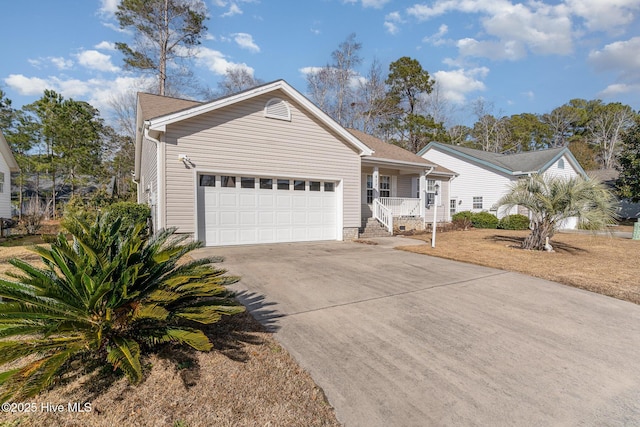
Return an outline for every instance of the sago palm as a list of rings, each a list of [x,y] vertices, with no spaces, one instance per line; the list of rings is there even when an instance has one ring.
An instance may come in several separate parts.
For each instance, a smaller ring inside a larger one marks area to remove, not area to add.
[[[595,230],[601,229],[615,222],[616,200],[612,193],[599,181],[589,178],[576,177],[572,178],[537,174],[517,181],[512,185],[509,192],[498,201],[495,205],[509,209],[519,205],[529,210],[531,218],[532,232],[523,242],[523,248],[527,249],[544,250],[547,239],[551,239],[562,222],[570,218],[576,217],[580,228]]]
[[[66,374],[83,369],[85,362],[107,363],[123,371],[133,384],[142,380],[141,351],[161,343],[185,344],[197,350],[208,351],[213,345],[198,325],[215,323],[222,316],[243,311],[225,287],[239,280],[210,265],[220,259],[185,260],[183,256],[199,246],[199,242],[185,243],[185,237],[177,237],[172,230],[165,230],[150,238],[141,231],[146,224],[140,223],[122,230],[120,219],[110,223],[99,219],[91,224],[78,220],[67,221],[66,226],[73,239],[60,233],[49,247],[33,247],[46,266],[41,269],[18,259],[9,261],[21,271],[11,275],[14,281],[0,279],[0,365],[12,364],[15,368],[0,373],[0,401],[33,396]]]

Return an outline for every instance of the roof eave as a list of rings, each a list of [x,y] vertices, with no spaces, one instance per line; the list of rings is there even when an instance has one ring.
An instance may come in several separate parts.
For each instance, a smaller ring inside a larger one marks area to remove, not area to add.
[[[407,166],[424,169],[434,168],[438,166],[434,164],[424,163],[411,162],[392,159],[379,158],[366,156],[362,156],[362,162],[370,164],[379,163],[389,165]]]

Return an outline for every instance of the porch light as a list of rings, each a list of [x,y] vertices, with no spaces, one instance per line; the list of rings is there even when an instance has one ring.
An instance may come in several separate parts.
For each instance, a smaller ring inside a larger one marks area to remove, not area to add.
[[[439,190],[440,186],[437,182],[434,186],[435,191],[435,195],[438,195],[439,194]]]

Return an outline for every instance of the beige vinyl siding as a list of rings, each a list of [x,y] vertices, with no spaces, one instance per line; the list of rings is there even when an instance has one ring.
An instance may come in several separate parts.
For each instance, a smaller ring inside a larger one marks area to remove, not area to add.
[[[4,157],[5,156],[0,155],[0,172],[4,174],[4,182],[2,185],[2,191],[0,194],[0,218],[12,218],[11,199],[11,172],[8,164]]]
[[[417,195],[412,193],[412,180],[417,178],[413,175],[399,175],[397,178],[397,197],[408,198],[415,198]]]
[[[166,176],[165,185],[166,227],[177,226],[179,232],[192,233],[196,230],[196,218],[195,175],[196,171],[209,172],[235,172],[267,177],[304,177],[342,180],[343,210],[343,227],[360,227],[360,156],[329,130],[282,93],[271,93],[170,125],[167,130],[165,158]],[[263,112],[266,102],[277,96],[286,100],[291,108],[291,121],[265,118]],[[196,166],[188,169],[178,158],[179,154],[186,154]]]
[[[142,162],[140,166],[141,168],[140,191],[138,195],[138,199],[139,203],[150,203],[151,195],[157,191],[157,152],[155,143],[143,137],[142,142]]]

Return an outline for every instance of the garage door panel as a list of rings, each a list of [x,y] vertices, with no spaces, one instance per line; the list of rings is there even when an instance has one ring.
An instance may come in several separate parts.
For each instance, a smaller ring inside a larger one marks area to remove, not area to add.
[[[216,186],[198,188],[198,209],[199,227],[206,245],[210,246],[319,240],[337,239],[337,198],[335,192],[311,191],[308,185],[304,191],[294,190],[278,190],[275,184],[273,189],[265,188],[231,188]]]
[[[220,194],[219,195],[219,201],[218,206],[221,208],[236,208],[238,205],[238,195],[234,193],[222,193]]]
[[[230,226],[235,226],[239,225],[238,222],[238,212],[228,212],[222,211],[219,215],[220,220],[219,221],[218,225],[221,227]],[[209,225],[208,223],[207,226]]]

